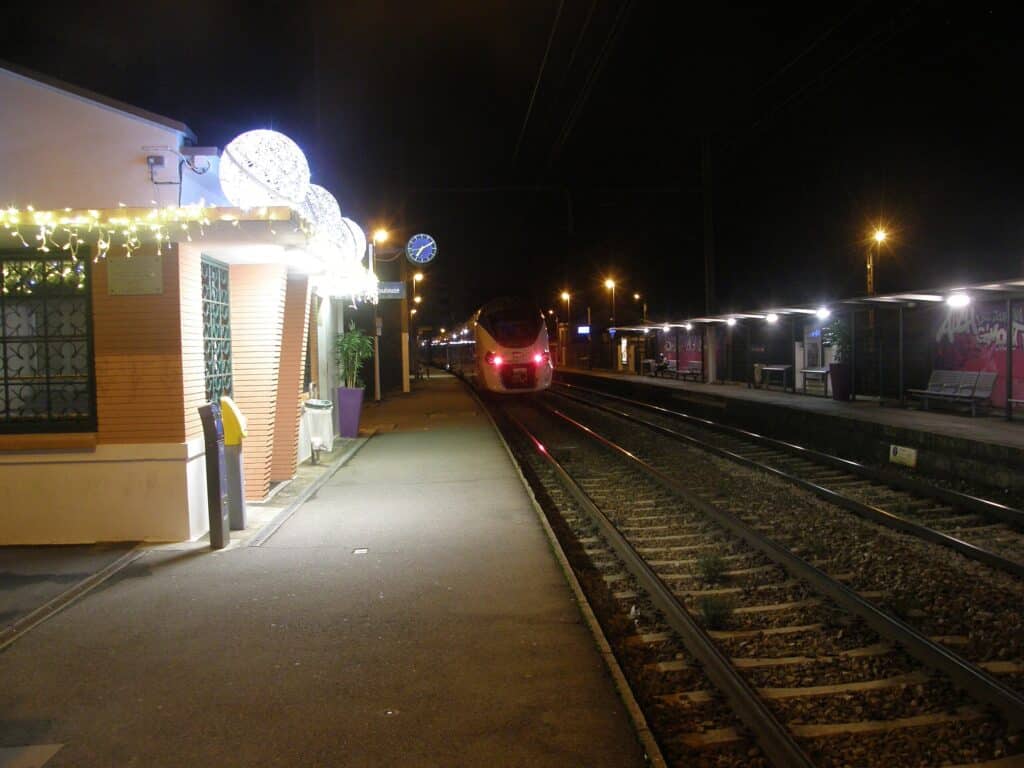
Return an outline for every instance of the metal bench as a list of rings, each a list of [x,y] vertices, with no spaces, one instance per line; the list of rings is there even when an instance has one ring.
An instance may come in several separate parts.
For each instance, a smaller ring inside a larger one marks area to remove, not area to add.
[[[824,387],[824,396],[828,398],[828,369],[823,367],[817,368],[806,368],[799,370],[803,375],[803,393],[807,395],[807,381],[808,377],[815,378],[821,381]]]
[[[768,389],[771,383],[771,374],[778,373],[782,373],[782,381],[783,391],[789,391],[789,373],[793,366],[786,364],[772,364],[761,366],[762,376],[761,388]]]
[[[670,374],[678,379],[677,364],[675,360],[663,360],[662,362],[655,365],[652,372],[652,376],[666,375]]]
[[[703,377],[702,361],[692,360],[687,362],[687,366],[685,370],[680,372],[677,377],[690,378],[695,382],[699,380]]]
[[[928,410],[930,402],[934,401],[958,404],[969,405],[972,417],[976,416],[977,406],[990,401],[997,374],[992,372],[933,370],[926,389],[909,389],[907,393],[921,400],[923,409]]]

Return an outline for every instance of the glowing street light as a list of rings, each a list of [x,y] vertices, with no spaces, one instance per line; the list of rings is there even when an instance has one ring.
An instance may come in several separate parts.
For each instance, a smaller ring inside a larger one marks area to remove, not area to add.
[[[378,244],[386,242],[389,238],[390,234],[385,228],[379,228],[374,231],[373,236],[373,241]]]
[[[877,227],[872,236],[874,243],[874,247],[868,249],[867,260],[867,271],[866,275],[867,291],[867,295],[874,295],[875,291],[875,259],[880,256],[880,249],[883,243],[887,240],[888,234],[884,228]]]
[[[604,281],[604,286],[610,291],[611,309],[610,321],[614,324],[615,310],[615,290],[616,284],[614,280],[609,278]]]
[[[563,300],[566,304],[566,323],[571,325],[571,294],[567,290],[563,290],[560,295],[561,300]]]
[[[815,313],[818,318],[822,320],[826,319],[831,316],[831,311],[826,307],[819,307]]]
[[[414,282],[417,282],[415,283],[421,282],[424,278],[424,274],[421,272],[416,272],[413,277]]]
[[[418,295],[413,298],[414,303],[419,304],[422,302],[422,297]]]
[[[642,312],[641,316],[642,322],[646,322],[647,318],[647,305],[645,300],[642,306]],[[633,295],[634,301],[641,301],[641,294],[636,291]]]
[[[412,308],[410,311],[410,316],[414,316],[417,314],[417,310],[416,308]]]

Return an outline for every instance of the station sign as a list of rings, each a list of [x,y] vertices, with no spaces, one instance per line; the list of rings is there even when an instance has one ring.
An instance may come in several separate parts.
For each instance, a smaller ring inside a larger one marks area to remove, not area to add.
[[[577,327],[577,335],[589,335],[591,330],[590,325],[581,325]]]
[[[392,282],[379,282],[378,287],[378,298],[381,300],[406,299],[406,286],[404,281],[394,281]]]

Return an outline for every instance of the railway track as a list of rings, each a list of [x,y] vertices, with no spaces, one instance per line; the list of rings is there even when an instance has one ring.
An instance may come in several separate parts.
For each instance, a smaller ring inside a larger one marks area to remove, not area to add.
[[[497,416],[515,427],[506,429],[532,482],[572,536],[630,629],[618,650],[629,662],[653,727],[672,762],[689,765],[865,766],[884,765],[1021,765],[1023,747],[1014,731],[1024,726],[1024,700],[1009,686],[871,602],[879,595],[850,586],[855,575],[839,573],[827,553],[797,553],[781,535],[765,536],[766,519],[750,520],[674,476],[673,471],[610,437],[612,414],[602,413],[588,423],[540,402],[504,404]],[[705,480],[715,486],[715,478],[703,468]]]
[[[1024,511],[987,499],[954,491],[787,442],[669,409],[570,384],[558,383],[553,391],[679,439],[733,461],[769,473],[872,521],[951,549],[962,555],[1020,577],[1024,577]]]

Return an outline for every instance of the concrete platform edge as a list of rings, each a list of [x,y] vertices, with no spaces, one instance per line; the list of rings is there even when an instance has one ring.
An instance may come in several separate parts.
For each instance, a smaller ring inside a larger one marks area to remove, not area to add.
[[[298,510],[303,504],[319,490],[350,460],[354,457],[371,438],[377,434],[377,430],[373,429],[365,438],[358,438],[356,442],[337,459],[328,471],[324,472],[317,480],[305,489],[289,506],[282,510],[261,529],[247,544],[248,547],[260,547],[270,539]]]
[[[645,752],[649,764],[655,768],[667,768],[667,764],[626,679],[624,674],[557,538],[508,444],[489,411],[472,387],[462,381],[464,385],[483,411],[502,444],[542,527],[565,578],[574,593],[576,604],[598,646],[598,650],[612,677],[618,694],[628,712],[638,739]]]
[[[141,557],[148,552],[140,542],[123,555],[97,572],[86,577],[55,597],[21,618],[0,634],[0,652],[5,650],[32,629],[56,615],[86,595],[91,591]]]

